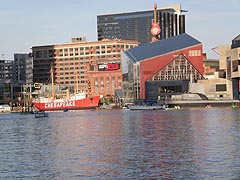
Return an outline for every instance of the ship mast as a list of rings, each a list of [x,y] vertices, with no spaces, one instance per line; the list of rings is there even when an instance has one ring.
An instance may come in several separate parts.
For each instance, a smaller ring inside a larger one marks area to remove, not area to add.
[[[54,90],[54,83],[53,70],[53,65],[51,65],[51,71],[50,69],[51,75],[51,82],[52,96],[53,101],[54,99],[54,95],[55,97]]]
[[[78,87],[79,89],[78,84],[78,75],[76,71],[74,75],[75,80],[75,84],[76,84],[74,88],[74,94],[77,94],[79,91]]]

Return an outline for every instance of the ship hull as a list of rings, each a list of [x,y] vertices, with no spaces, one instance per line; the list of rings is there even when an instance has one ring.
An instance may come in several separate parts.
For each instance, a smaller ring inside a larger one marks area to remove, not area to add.
[[[67,110],[74,110],[89,109],[93,109],[97,107],[99,103],[100,97],[101,96],[95,96],[91,98],[88,98],[77,100],[62,101],[58,102],[49,102],[45,103],[39,102],[33,102],[34,107],[38,109],[40,111],[50,111]]]

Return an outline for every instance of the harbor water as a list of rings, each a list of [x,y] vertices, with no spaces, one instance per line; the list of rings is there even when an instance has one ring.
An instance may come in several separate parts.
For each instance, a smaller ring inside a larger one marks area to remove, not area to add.
[[[86,180],[125,179],[133,180],[162,179],[192,179],[196,180],[240,179],[240,109],[233,109],[226,107],[216,108],[189,108],[177,110],[131,111],[126,109],[116,110],[93,110],[58,112],[50,112],[48,117],[37,118],[32,114],[22,114],[18,113],[0,114],[0,179],[9,180],[15,179],[28,180],[73,180],[82,179]]]

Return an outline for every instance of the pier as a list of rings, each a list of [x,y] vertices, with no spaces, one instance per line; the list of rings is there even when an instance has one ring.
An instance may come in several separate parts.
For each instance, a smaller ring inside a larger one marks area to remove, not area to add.
[[[204,107],[208,105],[216,106],[220,107],[218,106],[226,106],[224,107],[228,106],[231,107],[234,103],[234,105],[238,104],[239,106],[240,102],[239,100],[168,100],[170,101],[165,101],[169,106],[173,106],[177,105],[183,107],[190,107],[195,106],[200,107],[204,106]]]

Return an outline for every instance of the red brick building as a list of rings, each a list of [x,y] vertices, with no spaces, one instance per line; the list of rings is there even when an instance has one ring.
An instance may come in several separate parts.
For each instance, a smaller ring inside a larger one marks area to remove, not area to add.
[[[132,90],[131,94],[135,96],[132,98],[150,99],[158,99],[167,96],[175,94],[179,94],[188,91],[189,87],[189,82],[195,82],[199,79],[203,79],[203,60],[202,43],[187,34],[182,34],[167,39],[161,40],[144,45],[136,47],[132,49],[125,51],[125,53],[128,58],[127,64],[131,64],[132,66],[133,72],[128,72],[128,84],[133,87],[129,87],[125,88]],[[130,79],[132,75],[134,78]],[[138,87],[135,87],[137,83]],[[131,82],[136,81],[133,83]]]
[[[93,42],[88,42],[83,38],[73,38],[71,43],[41,46],[36,46],[32,47],[33,55],[33,81],[40,83],[49,83],[51,65],[53,66],[54,74],[54,83],[62,86],[67,87],[71,90],[84,91],[89,94],[96,95],[107,95],[109,94],[113,95],[116,89],[122,88],[122,82],[121,59],[122,51],[132,48],[138,45],[138,41],[113,39],[111,40],[105,40]]]

